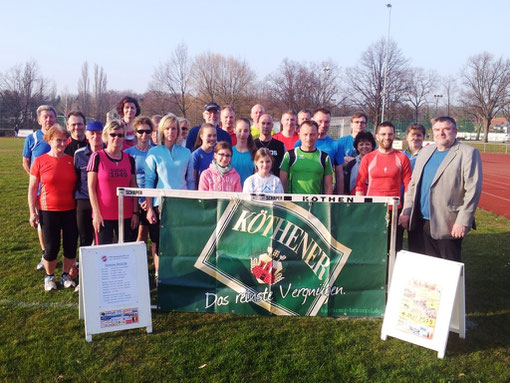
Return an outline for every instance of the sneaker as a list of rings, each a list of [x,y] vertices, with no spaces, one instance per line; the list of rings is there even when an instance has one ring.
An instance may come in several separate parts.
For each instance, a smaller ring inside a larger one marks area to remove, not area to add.
[[[61,275],[61,279],[60,281],[61,285],[65,288],[75,287],[76,285],[76,284],[72,279],[68,273],[64,273]]]
[[[37,264],[36,269],[36,270],[40,270],[44,269],[43,256],[41,256],[41,259],[39,263]]]
[[[57,290],[57,287],[55,277],[54,275],[46,275],[44,281],[44,287],[45,291]]]
[[[80,289],[80,285],[79,284],[75,287],[74,291],[75,293],[79,293]]]

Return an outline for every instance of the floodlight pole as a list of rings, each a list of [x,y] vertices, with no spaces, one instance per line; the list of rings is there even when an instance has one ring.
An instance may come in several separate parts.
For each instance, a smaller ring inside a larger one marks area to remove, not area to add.
[[[384,65],[384,72],[382,98],[382,104],[381,119],[380,123],[384,121],[385,110],[388,93],[387,90],[387,74],[388,62],[390,37],[391,17],[391,13],[392,5],[388,3],[386,6],[389,9],[388,26],[386,44],[385,60]]]
[[[441,94],[434,94],[435,102],[435,113],[437,118],[438,116],[438,105],[439,99],[443,97],[443,95]]]

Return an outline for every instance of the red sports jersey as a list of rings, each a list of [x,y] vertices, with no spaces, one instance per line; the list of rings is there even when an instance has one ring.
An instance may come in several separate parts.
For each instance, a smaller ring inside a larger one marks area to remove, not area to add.
[[[284,143],[286,150],[288,151],[294,148],[295,143],[299,140],[299,136],[297,132],[295,132],[293,136],[289,137],[285,137],[282,132],[272,135],[274,136],[272,137]]]
[[[356,192],[363,192],[367,179],[368,181],[367,196],[381,196],[400,197],[402,184],[407,189],[411,176],[411,168],[410,161],[404,153],[395,150],[388,154],[382,154],[379,150],[375,150],[364,156],[361,162],[356,181]],[[401,200],[399,207],[403,204]]]
[[[38,199],[38,205],[40,210],[47,211],[67,211],[75,208],[75,202],[73,194],[77,178],[73,163],[73,159],[70,155],[65,155],[59,158],[53,157],[48,154],[44,154],[36,158],[30,169],[30,174],[35,176],[40,179],[41,190]]]

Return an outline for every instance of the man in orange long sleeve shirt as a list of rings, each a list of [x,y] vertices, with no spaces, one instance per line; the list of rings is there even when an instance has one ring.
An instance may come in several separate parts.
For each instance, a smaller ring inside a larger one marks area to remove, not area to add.
[[[406,191],[410,181],[412,172],[410,162],[405,154],[392,148],[395,137],[395,127],[389,122],[383,122],[376,127],[376,138],[378,142],[378,148],[364,157],[361,162],[356,182],[356,195],[363,195],[364,185],[368,185],[366,195],[371,196],[379,196],[400,197],[403,184]],[[402,250],[403,231],[403,227],[398,227],[397,234],[397,251]],[[402,206],[402,200],[399,204],[399,213]]]

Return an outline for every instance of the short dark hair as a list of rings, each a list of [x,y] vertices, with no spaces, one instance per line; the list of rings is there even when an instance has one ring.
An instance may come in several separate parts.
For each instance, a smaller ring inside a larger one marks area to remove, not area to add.
[[[382,127],[390,127],[392,128],[394,133],[395,133],[395,127],[392,123],[388,121],[384,121],[377,125],[376,129],[375,130],[375,134],[378,134],[379,128]]]
[[[67,120],[71,117],[73,116],[77,117],[81,117],[83,119],[83,123],[86,124],[86,118],[83,112],[79,111],[72,111],[67,114]]]
[[[134,120],[133,127],[133,128],[135,131],[136,132],[139,126],[147,125],[152,129],[150,130],[154,130],[154,125],[152,121],[149,117],[143,116],[139,116]]]
[[[317,123],[313,120],[309,120],[305,121],[298,127],[301,128],[306,125],[310,126],[315,127],[318,132],[318,127],[319,127]]]
[[[297,116],[297,115],[294,110],[290,109],[286,109],[288,110],[284,110],[281,116],[282,118],[284,114],[294,115],[296,118]]]
[[[417,130],[421,132],[425,138],[426,134],[426,130],[425,127],[421,124],[415,123],[411,123],[413,124],[409,125],[406,131],[406,136],[413,130]]]
[[[326,114],[330,116],[331,116],[331,112],[328,109],[324,108],[320,108],[316,109],[313,113],[313,117],[314,116],[318,113],[320,112],[324,114]]]
[[[304,109],[299,110],[298,114],[301,113],[307,113],[308,115],[312,116],[312,112],[308,109],[304,108]]]
[[[224,111],[222,110],[227,110],[231,112],[235,113],[235,109],[230,105],[226,105],[222,107],[220,112]]]
[[[359,154],[358,148],[358,144],[363,141],[367,141],[371,143],[372,145],[373,151],[376,147],[376,143],[374,138],[371,132],[365,130],[358,133],[354,141],[353,145],[357,153]]]
[[[123,108],[126,103],[132,103],[134,104],[136,108],[136,112],[135,116],[136,116],[140,115],[141,111],[141,109],[137,99],[132,97],[126,96],[120,102],[117,107],[117,111],[120,116],[124,116]]]
[[[232,145],[229,142],[225,141],[221,141],[217,143],[214,149],[214,152],[218,154],[219,150],[224,150],[226,149],[230,151],[230,153],[233,153]]]
[[[433,125],[439,122],[449,122],[453,125],[455,129],[457,129],[457,125],[455,119],[449,116],[441,116],[436,118],[435,117]]]
[[[359,118],[363,117],[365,120],[365,122],[368,122],[368,118],[366,114],[362,112],[357,112],[353,114],[350,119],[350,123],[351,121],[352,123],[355,118]]]

